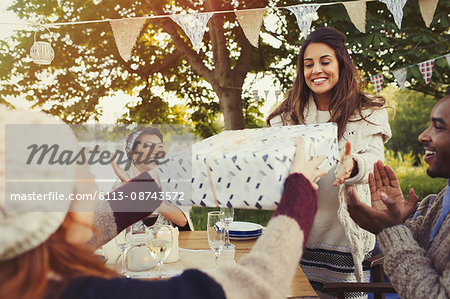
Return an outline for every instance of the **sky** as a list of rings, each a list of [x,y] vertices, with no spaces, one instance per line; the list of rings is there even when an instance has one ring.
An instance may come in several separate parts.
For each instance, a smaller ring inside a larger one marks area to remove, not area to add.
[[[13,0],[1,0],[0,11],[0,22],[10,23],[17,22],[22,22],[14,13],[7,11],[5,9],[13,4]],[[12,34],[14,29],[19,29],[24,28],[21,26],[0,24],[0,39],[4,40],[5,39]]]
[[[101,98],[99,108],[103,109],[103,114],[100,118],[100,123],[115,123],[115,120],[122,115],[126,104],[130,102],[138,102],[138,96],[132,96],[119,92],[114,96],[103,99]],[[266,101],[264,105],[261,109],[265,119],[276,102],[275,91],[279,89],[278,87],[273,85],[271,78],[265,77],[260,77],[256,80],[249,75],[244,86],[244,88],[251,91],[256,88],[259,92],[259,97],[266,98],[264,90],[269,90]],[[5,10],[6,8],[12,5],[13,0],[1,0],[0,13],[0,22],[10,23],[17,22],[21,23],[22,21],[13,13]],[[15,29],[22,29],[25,27],[18,25],[10,25],[0,24],[0,40],[8,40],[9,35],[13,34]],[[16,107],[23,108],[30,108],[30,103],[23,99],[13,99],[9,99]],[[173,99],[169,101],[169,105],[180,104],[181,100],[177,99]],[[55,55],[58,55],[58,49],[55,49]],[[281,101],[281,96],[277,99]]]

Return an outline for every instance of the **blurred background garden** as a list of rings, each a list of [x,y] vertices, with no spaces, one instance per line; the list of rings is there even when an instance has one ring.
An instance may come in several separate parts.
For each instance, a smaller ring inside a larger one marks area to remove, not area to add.
[[[267,114],[282,101],[284,94],[292,87],[299,48],[304,41],[294,15],[282,7],[299,4],[299,0],[255,0],[225,1],[213,0],[173,1],[164,0],[118,1],[97,0],[93,1],[2,0],[0,33],[0,104],[12,109],[21,108],[40,110],[56,116],[69,124],[99,123],[106,124],[166,124],[191,126],[199,140],[227,130],[264,127]],[[407,1],[403,9],[401,28],[395,24],[393,16],[384,3],[377,1],[366,1],[364,30],[357,29],[344,6],[337,2],[321,6],[313,16],[311,30],[325,26],[334,27],[347,35],[346,45],[369,93],[376,94],[370,78],[382,74],[381,94],[388,100],[390,121],[393,137],[386,145],[386,162],[393,167],[399,179],[404,195],[412,186],[421,199],[429,193],[437,193],[446,184],[445,180],[428,178],[422,157],[425,151],[416,138],[428,126],[430,110],[449,88],[449,68],[450,54],[449,21],[450,1],[439,1],[429,22],[424,21],[418,1]],[[211,17],[199,48],[196,52],[185,32],[169,18],[157,16],[187,12],[231,11],[230,13],[217,13]],[[114,19],[121,22],[136,16],[148,16],[137,29],[135,44],[130,47],[129,58],[118,52],[118,39],[108,20]],[[251,45],[232,11],[253,9],[270,7],[264,15],[257,42],[258,48]],[[49,65],[34,64],[29,53],[35,41],[49,42],[54,51],[54,57]],[[256,222],[265,225],[270,217],[271,211],[238,210],[234,219]],[[205,228],[207,208],[193,208],[192,219],[197,230]],[[417,65],[427,61],[434,61],[430,82],[425,80]],[[395,70],[404,70],[406,75],[402,91],[394,74]],[[55,21],[63,25],[54,26]]]

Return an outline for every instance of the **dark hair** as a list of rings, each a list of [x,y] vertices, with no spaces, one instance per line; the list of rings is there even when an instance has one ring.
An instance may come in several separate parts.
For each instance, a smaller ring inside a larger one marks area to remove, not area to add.
[[[162,143],[163,141],[163,136],[159,129],[152,127],[138,127],[134,132],[129,134],[127,138],[127,142],[128,142],[128,138],[134,133],[140,132],[139,137],[135,139],[137,140],[140,137],[144,135],[155,135],[159,137]]]
[[[136,142],[140,140],[140,138],[144,135],[153,135],[158,136],[162,143],[163,141],[163,136],[160,131],[159,129],[152,127],[138,127],[137,129],[128,135],[126,140],[125,151],[127,155],[130,160],[133,160],[131,156],[131,152],[134,147]]]
[[[316,30],[309,35],[301,47],[297,63],[297,74],[292,88],[288,93],[287,97],[268,117],[266,123],[270,125],[269,121],[276,116],[280,115],[285,123],[286,117],[291,120],[293,124],[303,124],[305,120],[304,113],[311,91],[306,84],[304,76],[304,53],[309,44],[314,43],[324,43],[331,47],[335,52],[339,66],[339,80],[332,91],[333,96],[330,102],[329,110],[331,114],[330,121],[338,123],[338,137],[341,138],[349,121],[351,116],[358,112],[362,119],[366,119],[362,116],[362,110],[366,108],[383,107],[386,101],[382,96],[369,96],[362,91],[362,84],[360,76],[345,46],[345,35],[333,28],[329,27],[324,27]]]

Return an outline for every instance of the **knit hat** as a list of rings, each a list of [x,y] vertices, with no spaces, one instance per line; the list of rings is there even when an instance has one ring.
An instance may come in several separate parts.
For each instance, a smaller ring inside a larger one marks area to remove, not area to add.
[[[70,205],[71,200],[37,200],[39,195],[62,194],[66,195],[74,190],[75,163],[69,163],[62,165],[49,163],[45,158],[40,164],[36,157],[30,162],[31,145],[55,145],[59,146],[58,155],[64,150],[75,151],[77,144],[76,138],[71,128],[55,118],[41,112],[10,110],[0,106],[0,247],[0,261],[4,261],[18,256],[42,244],[56,231],[63,221]],[[16,200],[12,200],[14,194],[19,194]],[[33,195],[36,200],[30,200]]]

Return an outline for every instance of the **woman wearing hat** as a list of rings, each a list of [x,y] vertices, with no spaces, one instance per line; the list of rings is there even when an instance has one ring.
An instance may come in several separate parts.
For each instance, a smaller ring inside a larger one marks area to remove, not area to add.
[[[129,134],[126,140],[125,152],[132,163],[128,172],[123,169],[116,163],[111,163],[115,173],[119,178],[121,182],[117,182],[114,186],[114,188],[118,187],[122,183],[126,182],[137,175],[143,172],[147,172],[153,170],[157,166],[153,159],[161,158],[165,155],[164,150],[163,136],[158,128],[151,127],[138,127],[136,130]],[[181,231],[188,230],[193,230],[193,225],[190,216],[191,207],[187,206],[181,207],[167,205],[163,204],[158,210],[156,223],[166,224],[168,222],[173,225],[178,227]]]

